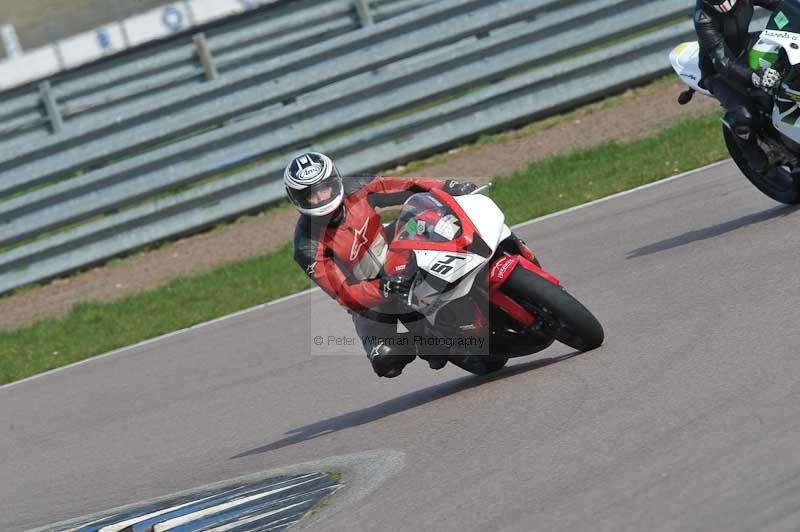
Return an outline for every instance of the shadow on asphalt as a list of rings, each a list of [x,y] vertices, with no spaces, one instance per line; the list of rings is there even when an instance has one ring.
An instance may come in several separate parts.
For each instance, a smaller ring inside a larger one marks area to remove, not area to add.
[[[239,454],[230,459],[236,459],[272,451],[310,440],[322,436],[376,421],[388,416],[405,411],[484,384],[505,379],[529,371],[541,368],[583,354],[578,351],[557,357],[540,359],[506,368],[494,374],[482,377],[472,376],[463,377],[400,396],[372,406],[316,422],[290,431],[285,438]]]
[[[745,216],[726,222],[702,229],[690,231],[680,235],[633,250],[627,254],[626,259],[636,258],[672,249],[685,245],[714,238],[739,229],[745,227],[774,219],[791,215],[800,208],[796,206],[781,206]]]

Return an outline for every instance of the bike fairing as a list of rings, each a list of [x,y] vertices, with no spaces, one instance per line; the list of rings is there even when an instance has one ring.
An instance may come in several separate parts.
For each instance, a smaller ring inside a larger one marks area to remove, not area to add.
[[[774,14],[769,20],[765,30],[760,33],[758,41],[749,49],[748,60],[749,67],[754,70],[772,67],[779,59],[781,52],[785,54],[790,64],[795,65],[800,63],[800,3],[796,2],[782,1],[778,6]],[[790,81],[784,78],[783,82]]]
[[[558,279],[541,269],[535,256],[508,228],[503,213],[489,197],[478,194],[452,197],[438,189],[427,193],[417,194],[407,201],[401,213],[387,259],[387,271],[397,270],[406,275],[412,270],[414,282],[405,305],[423,316],[426,327],[435,336],[485,336],[487,347],[481,352],[445,353],[446,359],[468,371],[480,374],[498,370],[511,357],[529,355],[549,347],[555,339],[580,350],[594,349],[604,341],[602,327],[593,315],[562,288]],[[411,216],[424,219],[424,228],[428,228],[428,220],[456,219],[447,236],[419,228],[419,222],[413,225]],[[438,211],[438,216],[432,216],[432,210]]]
[[[770,20],[760,39],[750,52],[750,60],[751,66],[757,63],[771,65],[777,61],[781,53],[785,53],[788,60],[792,65],[800,64],[800,4],[791,2],[783,2],[780,6],[780,10]],[[783,81],[782,90],[775,95],[775,106],[773,112],[773,120],[778,130],[789,138],[796,142],[800,142],[800,133],[797,129],[800,124],[800,77],[795,70],[791,70],[789,74]]]
[[[538,317],[502,292],[503,285],[517,267],[523,267],[558,287],[561,283],[556,277],[546,272],[516,249],[512,255],[501,254],[492,260],[502,241],[513,240],[511,231],[504,223],[504,215],[491,199],[480,195],[455,198],[439,190],[433,190],[427,194],[419,194],[407,201],[398,219],[395,237],[391,244],[386,266],[387,272],[394,273],[409,262],[409,254],[413,252],[419,272],[420,283],[415,284],[409,304],[415,310],[425,316],[433,327],[436,323],[436,314],[446,304],[468,295],[476,282],[482,266],[492,263],[480,283],[487,286],[489,303],[502,310],[522,325],[531,326]],[[428,206],[436,206],[442,218],[453,215],[461,226],[451,239],[437,238],[435,232],[431,238],[420,238],[419,230],[410,235],[410,221],[429,212]],[[481,212],[481,217],[470,217],[467,208],[474,213]]]

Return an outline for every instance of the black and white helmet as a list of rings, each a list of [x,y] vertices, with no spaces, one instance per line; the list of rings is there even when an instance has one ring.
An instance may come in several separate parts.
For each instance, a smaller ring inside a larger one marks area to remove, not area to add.
[[[342,203],[344,196],[342,179],[331,158],[318,152],[307,152],[295,156],[289,163],[284,172],[284,181],[289,199],[302,214],[313,216],[325,216],[336,211]]]
[[[738,1],[739,0],[704,0],[705,3],[721,13],[727,13],[732,11],[735,7]]]

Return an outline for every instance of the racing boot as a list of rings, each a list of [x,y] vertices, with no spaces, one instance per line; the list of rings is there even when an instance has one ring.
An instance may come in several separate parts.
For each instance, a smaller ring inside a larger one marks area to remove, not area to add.
[[[753,171],[760,174],[764,174],[769,168],[769,160],[766,154],[757,143],[757,134],[758,122],[752,115],[749,110],[743,107],[738,107],[727,112],[723,119],[723,124],[732,132],[736,143]]]
[[[377,376],[388,378],[395,378],[401,374],[405,366],[415,359],[415,355],[407,354],[398,352],[398,348],[389,346],[382,342],[378,342],[372,349],[368,355],[368,357]]]

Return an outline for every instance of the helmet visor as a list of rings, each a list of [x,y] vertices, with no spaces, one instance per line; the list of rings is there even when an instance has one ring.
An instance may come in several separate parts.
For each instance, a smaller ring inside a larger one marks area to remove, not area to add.
[[[323,208],[334,202],[340,201],[343,190],[342,180],[338,175],[334,175],[318,183],[303,189],[299,190],[289,188],[287,189],[289,196],[294,204],[299,208],[310,211]]]

